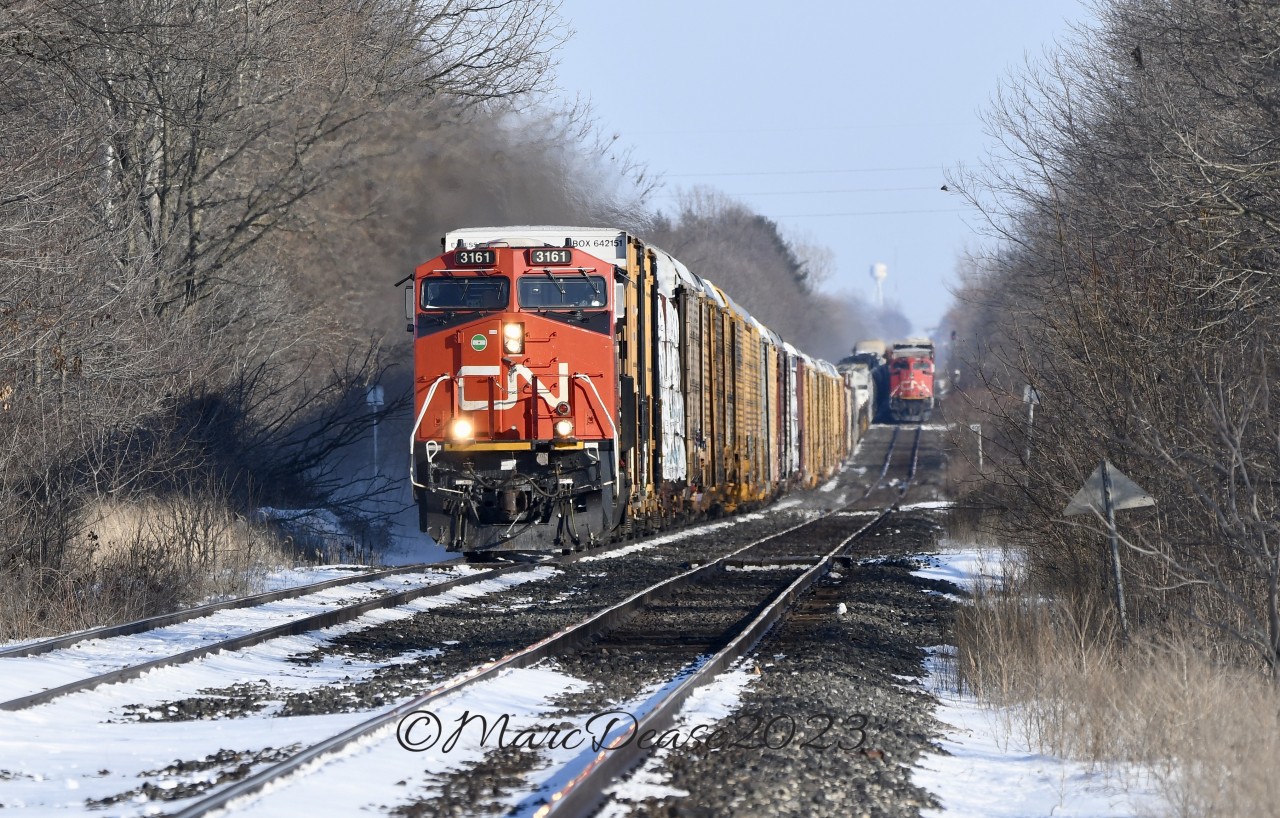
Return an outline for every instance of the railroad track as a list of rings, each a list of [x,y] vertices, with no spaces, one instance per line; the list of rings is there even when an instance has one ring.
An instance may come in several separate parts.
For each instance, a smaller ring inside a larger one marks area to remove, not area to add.
[[[175,814],[181,818],[195,818],[232,808],[298,773],[318,768],[356,743],[388,739],[405,717],[424,710],[468,687],[569,652],[622,629],[639,614],[696,585],[724,577],[732,565],[785,566],[802,558],[793,551],[781,555],[769,546],[812,527],[830,541],[831,529],[821,528],[847,506],[759,538],[720,556],[645,588],[622,601],[505,656],[457,674],[426,691],[194,802]],[[665,728],[686,698],[747,652],[785,614],[794,602],[845,557],[851,544],[881,523],[894,509],[914,477],[922,430],[918,427],[908,456],[898,449],[899,428],[894,429],[879,476],[852,505],[864,504],[882,486],[885,476],[896,461],[907,472],[907,478],[896,485],[893,499],[853,532],[840,536],[837,543],[810,552],[808,564],[797,564],[782,583],[748,606],[752,611],[718,640],[723,645],[659,700],[654,700],[635,726],[635,731]],[[552,791],[540,794],[547,805],[536,814],[583,814],[600,803],[602,787],[640,760],[621,746],[602,750],[578,771],[561,777],[567,782]],[[624,746],[627,733],[608,739]]]
[[[444,595],[450,591],[543,566],[564,566],[585,558],[607,556],[609,552],[634,547],[670,534],[666,531],[640,540],[624,541],[588,551],[551,557],[539,562],[506,562],[470,567],[462,558],[434,564],[418,564],[364,572],[305,585],[252,595],[113,626],[107,626],[0,649],[0,670],[9,680],[23,677],[21,665],[6,661],[53,654],[91,643],[155,633],[155,643],[131,649],[144,656],[162,651],[148,659],[80,676],[56,685],[27,691],[0,701],[0,711],[18,711],[45,704],[68,695],[138,678],[152,671],[192,662],[218,653],[242,650],[282,637],[294,636],[352,622],[373,611],[403,606],[420,599]],[[425,575],[422,581],[402,590],[363,588],[352,603],[335,606],[337,599],[316,600],[315,613],[305,614],[294,611],[286,621],[226,637],[218,634],[242,627],[230,619],[204,628],[204,638],[184,633],[182,641],[200,643],[183,651],[170,652],[171,634],[164,631],[175,626],[227,612],[259,612],[276,602],[296,600],[340,588],[369,585],[417,573]],[[679,530],[696,532],[701,527],[713,528],[737,521],[732,519],[704,526],[694,525]],[[65,656],[73,662],[79,657]]]
[[[401,606],[424,597],[441,595],[453,590],[521,570],[528,570],[529,566],[514,564],[475,572],[450,579],[442,572],[440,581],[422,584],[403,591],[385,593],[373,598],[289,620],[273,626],[254,630],[233,637],[213,640],[181,652],[163,654],[149,660],[78,678],[56,686],[12,698],[0,703],[0,711],[17,711],[47,703],[64,696],[134,679],[157,669],[188,663],[220,652],[242,650],[276,638],[301,634],[350,622],[372,611]]]
[[[766,601],[758,613],[745,619],[729,634],[723,646],[675,684],[667,685],[663,697],[646,702],[647,709],[622,725],[604,739],[602,748],[584,763],[576,763],[551,778],[565,782],[555,789],[537,794],[542,803],[531,811],[535,818],[591,816],[607,799],[605,792],[616,780],[638,765],[653,749],[635,738],[643,735],[659,736],[674,726],[681,707],[695,690],[708,684],[751,651],[765,634],[788,613],[799,598],[830,572],[843,559],[847,559],[852,545],[882,523],[896,508],[915,476],[922,431],[917,425],[906,468],[906,479],[896,486],[898,497],[875,516],[823,552],[815,555],[812,563]],[[900,428],[896,426],[879,479],[869,485],[861,500],[865,500],[880,488],[890,468]],[[786,564],[767,558],[756,565]],[[736,564],[752,565],[737,555]],[[811,522],[820,523],[827,521],[825,517]]]
[[[143,633],[211,615],[221,611],[260,606],[278,601],[297,598],[330,589],[360,583],[365,583],[405,573],[450,567],[461,564],[460,559],[447,562],[434,564],[421,563],[373,571],[353,573],[349,576],[203,605],[171,613],[116,625],[99,627],[65,635],[0,649],[0,659],[33,656],[67,648],[85,641],[112,638]]]

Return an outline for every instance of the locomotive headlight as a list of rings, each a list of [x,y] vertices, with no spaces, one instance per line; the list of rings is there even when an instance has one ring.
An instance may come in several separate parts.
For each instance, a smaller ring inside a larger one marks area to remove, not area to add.
[[[460,441],[469,440],[473,438],[474,431],[473,424],[466,418],[460,417],[453,420],[450,426],[450,437],[456,441]]]
[[[521,323],[506,323],[503,328],[504,342],[504,348],[505,352],[513,354],[519,354],[523,353],[524,347],[524,325]]]
[[[566,418],[555,421],[553,427],[554,433],[557,438],[568,438],[573,435],[574,425],[572,420]]]

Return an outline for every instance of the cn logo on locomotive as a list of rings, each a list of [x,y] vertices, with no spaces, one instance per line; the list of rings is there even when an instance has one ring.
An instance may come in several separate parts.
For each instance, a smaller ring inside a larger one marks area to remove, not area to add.
[[[468,399],[465,394],[466,377],[483,378],[495,378],[501,375],[500,366],[487,366],[473,365],[461,367],[457,373],[459,384],[458,398],[460,410],[469,411],[488,409],[490,405],[488,399],[474,400]],[[521,364],[514,364],[508,370],[506,389],[506,397],[493,401],[493,409],[508,409],[514,407],[519,397],[520,383],[521,378],[528,383],[534,383],[534,376],[531,370]],[[536,383],[537,394],[552,408],[568,401],[569,393],[569,381],[568,364],[561,362],[558,366],[558,390],[553,392],[548,386],[545,378],[539,378]],[[472,340],[473,348],[477,339],[485,340],[483,336],[477,335]]]

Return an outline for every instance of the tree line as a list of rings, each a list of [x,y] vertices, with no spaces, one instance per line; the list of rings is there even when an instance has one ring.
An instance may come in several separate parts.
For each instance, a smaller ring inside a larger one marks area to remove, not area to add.
[[[360,483],[352,478],[374,417],[393,422],[407,401],[409,349],[396,280],[439,251],[439,237],[451,227],[506,223],[611,223],[669,243],[674,254],[709,255],[707,273],[771,326],[809,349],[818,347],[804,305],[823,302],[812,286],[824,249],[781,238],[777,226],[723,200],[661,219],[646,208],[658,180],[594,125],[587,107],[553,98],[554,52],[570,33],[553,0],[198,0],[15,0],[0,7],[0,600],[0,639],[148,614],[210,592],[196,577],[221,570],[216,542],[261,547],[247,516],[259,505],[351,511],[404,479],[398,474]],[[767,263],[731,251],[744,228],[760,235]],[[393,398],[373,417],[364,402],[364,388],[380,380]],[[825,354],[837,355],[854,341],[831,331]]]
[[[1110,592],[1100,519],[1062,518],[1063,507],[1104,456],[1157,498],[1155,508],[1121,513],[1124,577],[1131,617],[1147,634],[1196,634],[1207,653],[1280,671],[1280,406],[1271,404],[1271,381],[1280,379],[1280,288],[1276,276],[1280,219],[1280,129],[1280,7],[1251,0],[1106,0],[1095,5],[1095,23],[1003,83],[989,111],[989,125],[1001,144],[994,163],[956,176],[955,182],[989,216],[993,251],[968,261],[950,322],[957,332],[955,359],[974,420],[982,420],[994,463],[976,494],[998,509],[1005,535],[1027,544],[1036,578],[1048,590],[1102,601]],[[1031,426],[1021,392],[1028,383],[1042,396]]]
[[[498,168],[514,143],[504,123],[549,86],[552,55],[565,30],[549,0],[432,3],[413,0],[200,0],[18,0],[0,9],[0,586],[7,601],[0,631],[66,627],[67,597],[102,597],[108,584],[129,601],[105,616],[137,615],[182,601],[172,594],[210,560],[208,537],[187,537],[188,551],[177,555],[175,531],[135,526],[105,543],[111,508],[164,501],[170,511],[221,504],[220,527],[229,531],[256,505],[345,502],[334,456],[367,433],[368,419],[353,400],[387,363],[379,340],[358,317],[373,281],[383,286],[387,270],[355,266],[386,257],[360,252],[372,246],[422,247],[411,218],[439,198],[405,192],[405,167],[421,174],[430,164]],[[467,141],[467,160],[449,162],[450,144],[475,131],[490,136]],[[498,199],[494,177],[477,174],[467,180]],[[528,150],[545,166],[554,162],[555,150],[544,144]],[[566,111],[561,128],[581,127],[581,113]],[[384,221],[389,204],[402,219]],[[560,194],[566,208],[584,205]]]

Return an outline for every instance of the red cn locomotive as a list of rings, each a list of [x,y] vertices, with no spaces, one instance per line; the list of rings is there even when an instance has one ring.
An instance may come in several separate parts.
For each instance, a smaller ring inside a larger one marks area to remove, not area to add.
[[[414,338],[415,395],[410,474],[422,528],[448,549],[479,560],[500,552],[542,552],[586,548],[608,536],[650,533],[702,515],[726,513],[762,504],[792,485],[811,485],[833,473],[856,437],[851,389],[832,365],[807,357],[781,340],[717,288],[662,251],[621,230],[604,228],[521,226],[463,229],[446,234],[444,254],[416,268],[407,306]]]
[[[545,550],[548,524],[554,520],[557,543],[596,538],[617,524],[618,469],[614,418],[617,412],[613,266],[575,248],[542,246],[491,246],[454,249],[420,266],[415,273],[415,378],[419,395],[412,441],[411,478],[419,504],[421,527],[453,550],[479,550],[500,545],[506,550]]]
[[[920,422],[929,420],[934,404],[934,344],[926,337],[894,343],[887,366],[889,370],[889,413],[893,422]]]

